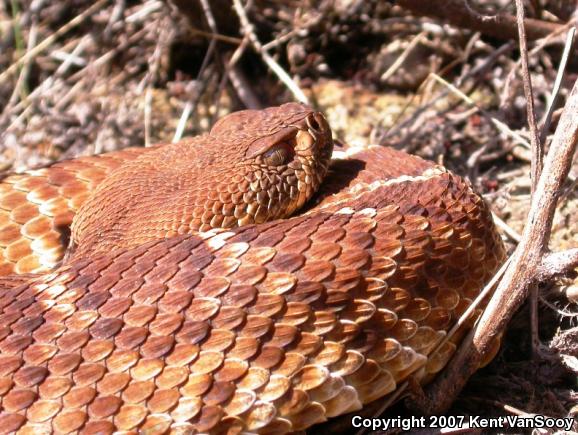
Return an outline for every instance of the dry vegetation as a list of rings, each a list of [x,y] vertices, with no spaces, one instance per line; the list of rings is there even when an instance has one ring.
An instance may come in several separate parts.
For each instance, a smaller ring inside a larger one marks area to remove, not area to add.
[[[244,15],[240,1],[72,0],[6,0],[0,3],[0,171],[16,171],[71,157],[170,140],[206,130],[220,114],[245,107],[257,107],[305,98],[325,111],[340,141],[351,144],[378,143],[400,148],[440,162],[471,180],[490,202],[502,225],[511,252],[519,241],[530,208],[532,136],[528,123],[514,1],[478,0],[466,7],[464,0],[408,1],[393,2],[354,0],[289,1],[254,0]],[[562,416],[578,414],[578,282],[568,273],[558,280],[542,279],[538,291],[539,343],[532,344],[530,309],[527,303],[516,312],[496,360],[473,377],[450,413],[497,415],[515,412]],[[527,0],[528,67],[531,74],[536,118],[547,151],[565,102],[578,75],[578,44],[566,44],[567,34],[577,20],[575,0]],[[578,164],[575,159],[554,216],[550,249],[560,251],[578,247]],[[550,121],[546,118],[565,44],[571,51]],[[491,23],[480,14],[496,15]],[[392,416],[404,410],[395,408]]]

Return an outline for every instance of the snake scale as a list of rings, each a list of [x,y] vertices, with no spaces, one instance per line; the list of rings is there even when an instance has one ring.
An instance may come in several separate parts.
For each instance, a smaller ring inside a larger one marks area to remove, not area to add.
[[[7,176],[0,185],[0,433],[262,433],[279,434],[303,430],[332,417],[358,410],[365,404],[392,394],[410,376],[427,383],[445,366],[473,318],[445,342],[444,337],[503,260],[504,250],[486,205],[465,180],[432,163],[383,146],[332,153],[331,130],[321,114],[305,106],[293,103],[260,111],[235,112],[219,120],[208,134],[174,144],[127,150],[66,161],[44,168]]]

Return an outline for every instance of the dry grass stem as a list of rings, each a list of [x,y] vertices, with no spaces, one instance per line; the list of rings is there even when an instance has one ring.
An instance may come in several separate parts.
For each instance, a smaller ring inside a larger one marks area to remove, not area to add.
[[[234,9],[239,17],[243,34],[248,37],[255,51],[261,56],[263,60],[268,66],[286,86],[296,99],[296,100],[305,104],[309,104],[309,99],[284,69],[264,49],[254,32],[253,27],[248,18],[244,8],[240,1],[241,0],[233,0]]]
[[[433,72],[431,76],[434,80],[446,87],[454,94],[470,105],[476,108],[479,112],[490,120],[499,131],[513,139],[514,139],[515,143],[523,145],[531,149],[531,144],[518,133],[514,131],[506,124],[488,113],[476,104],[476,102],[458,88]]]
[[[109,0],[100,0],[88,7],[85,11],[74,18],[51,35],[29,50],[27,50],[25,54],[0,74],[0,83],[7,79],[9,75],[13,73],[26,62],[28,62],[52,44],[61,36],[80,24],[88,17],[103,7]]]
[[[552,118],[552,115],[557,104],[562,81],[573,45],[576,29],[575,27],[571,27],[568,31],[565,44],[564,49],[557,72],[555,81],[548,103],[548,107],[545,113],[540,134],[540,142],[544,144],[548,133]]]

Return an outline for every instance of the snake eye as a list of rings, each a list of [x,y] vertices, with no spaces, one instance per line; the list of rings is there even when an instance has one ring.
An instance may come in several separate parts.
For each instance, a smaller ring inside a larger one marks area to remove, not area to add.
[[[285,143],[280,143],[282,144],[277,144],[264,153],[262,156],[264,163],[269,166],[280,166],[288,163],[291,158],[293,153],[292,149],[289,145]]]

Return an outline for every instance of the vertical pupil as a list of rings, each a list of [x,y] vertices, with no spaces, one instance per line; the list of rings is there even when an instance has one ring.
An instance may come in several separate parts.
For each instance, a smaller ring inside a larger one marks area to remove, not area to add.
[[[286,152],[282,152],[285,151],[281,149],[277,149],[275,152],[276,161],[280,164],[284,163],[285,157]]]
[[[286,158],[288,154],[286,149],[281,146],[276,146],[276,147],[268,151],[265,156],[266,163],[273,166],[277,166],[285,163]]]

